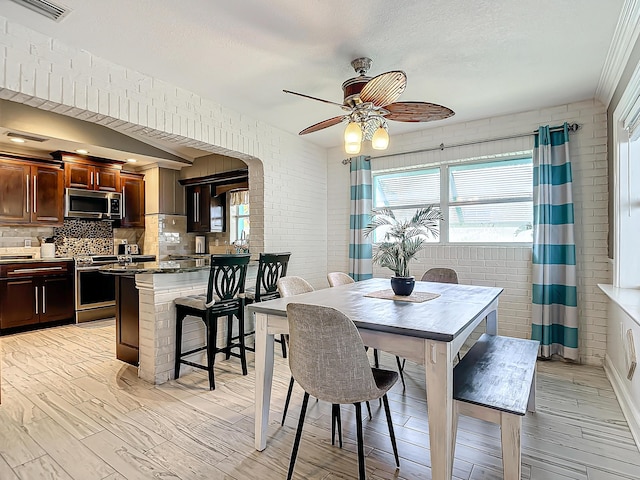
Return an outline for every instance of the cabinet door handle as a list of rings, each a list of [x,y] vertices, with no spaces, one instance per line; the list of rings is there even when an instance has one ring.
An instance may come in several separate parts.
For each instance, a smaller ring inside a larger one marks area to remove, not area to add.
[[[42,313],[45,314],[46,314],[46,301],[45,286],[42,286]]]
[[[100,185],[100,181],[99,172],[96,172],[96,185],[98,186]]]
[[[90,184],[92,187],[94,183],[93,180],[93,172],[91,172],[90,175]]]
[[[34,174],[33,179],[33,213],[37,213],[37,185],[36,180],[37,182],[37,178]]]
[[[126,217],[126,187],[124,186],[122,186],[122,215],[121,215],[123,219]]]
[[[21,268],[17,269],[7,272],[7,275],[16,275],[29,273],[33,273],[53,271],[58,271],[63,270],[63,266],[52,266],[54,267],[49,267],[27,268]]]
[[[196,222],[197,220],[197,192],[194,192],[193,202],[194,204],[193,221]]]
[[[30,201],[30,185],[29,176],[27,173],[26,178],[26,212],[29,213],[30,211],[29,207]]]
[[[35,313],[37,314],[39,313],[38,304],[38,291],[37,287],[34,287],[35,293]]]

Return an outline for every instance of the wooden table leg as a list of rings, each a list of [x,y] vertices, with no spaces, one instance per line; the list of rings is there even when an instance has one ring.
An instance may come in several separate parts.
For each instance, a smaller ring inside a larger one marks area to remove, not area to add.
[[[255,374],[256,378],[255,383],[255,448],[259,451],[266,449],[266,438],[269,419],[270,399],[272,386],[274,362],[274,338],[273,334],[268,334],[267,329],[268,315],[256,312],[255,317]]]
[[[453,443],[454,411],[453,388],[453,363],[450,343],[430,340],[425,340],[425,366],[428,414],[429,432],[432,476],[433,480],[451,480],[453,467]]]

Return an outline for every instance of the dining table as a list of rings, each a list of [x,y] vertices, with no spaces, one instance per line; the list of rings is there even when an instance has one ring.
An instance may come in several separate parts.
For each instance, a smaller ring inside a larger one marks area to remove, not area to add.
[[[259,452],[267,448],[267,433],[274,364],[274,335],[288,333],[287,307],[288,303],[300,303],[332,307],[346,314],[356,325],[365,345],[395,355],[424,366],[426,382],[426,399],[428,407],[429,442],[432,479],[437,480],[448,480],[452,479],[454,445],[455,411],[453,395],[453,376],[454,358],[479,324],[486,318],[486,333],[496,335],[498,328],[498,300],[503,288],[416,281],[413,294],[406,298],[394,296],[390,290],[389,278],[374,278],[345,285],[312,291],[308,293],[251,304],[248,309],[255,319],[255,383],[255,447]]]

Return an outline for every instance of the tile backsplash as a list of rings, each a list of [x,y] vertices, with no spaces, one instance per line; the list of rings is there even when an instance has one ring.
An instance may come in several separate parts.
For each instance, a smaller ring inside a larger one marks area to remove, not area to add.
[[[53,232],[56,248],[56,256],[63,257],[71,257],[77,255],[111,255],[114,251],[113,226],[111,222],[101,221],[91,221],[75,219],[65,219],[62,227],[54,227]]]

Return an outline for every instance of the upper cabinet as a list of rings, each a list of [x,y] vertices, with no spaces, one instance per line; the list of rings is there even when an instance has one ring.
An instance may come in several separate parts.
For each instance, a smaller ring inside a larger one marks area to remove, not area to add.
[[[0,157],[0,224],[10,225],[29,224],[38,224],[59,225],[63,224],[64,200],[64,180],[62,166],[58,164],[33,161],[26,159]]]
[[[65,186],[68,188],[74,188],[104,191],[118,191],[120,184],[120,169],[107,166],[101,166],[85,163],[72,163],[65,161],[64,167],[65,169]]]
[[[205,233],[210,232],[225,232],[226,228],[228,209],[226,202],[226,193],[238,189],[248,189],[248,173],[246,169],[219,173],[205,177],[185,179],[180,180],[181,184],[185,185],[186,198],[187,232]]]
[[[122,219],[120,222],[120,227],[137,228],[144,228],[145,224],[145,199],[144,176],[139,174],[124,172],[120,172],[120,180],[122,199]]]

